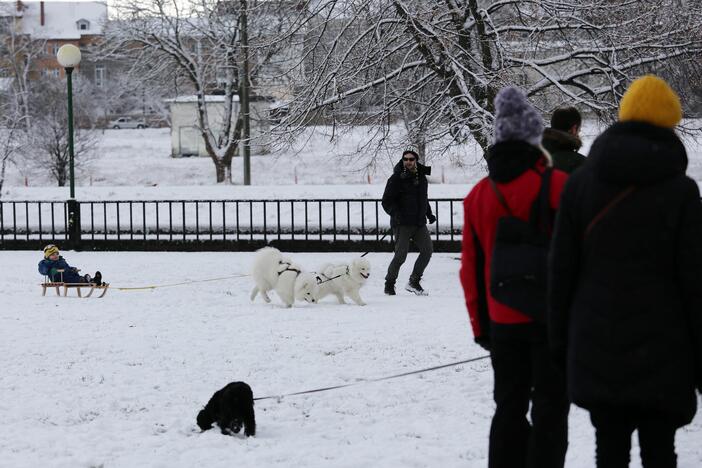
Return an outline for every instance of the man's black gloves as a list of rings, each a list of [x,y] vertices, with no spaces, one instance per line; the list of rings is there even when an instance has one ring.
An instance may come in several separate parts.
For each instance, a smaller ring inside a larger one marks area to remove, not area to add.
[[[436,222],[436,217],[432,214],[431,213],[427,215],[427,217],[429,224],[432,224]]]

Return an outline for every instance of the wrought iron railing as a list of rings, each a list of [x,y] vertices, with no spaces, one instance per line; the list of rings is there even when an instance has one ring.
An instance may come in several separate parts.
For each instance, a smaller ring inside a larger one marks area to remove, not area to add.
[[[176,241],[187,243],[196,250],[199,243],[206,250],[208,243],[247,243],[257,245],[278,241],[299,245],[305,242],[316,244],[337,242],[388,243],[392,241],[389,217],[384,213],[379,199],[298,199],[276,200],[257,199],[253,200],[159,200],[79,201],[77,209],[80,215],[72,232],[69,221],[70,202],[56,201],[0,201],[0,244],[6,248],[14,248],[23,243],[35,243],[39,241],[69,241],[76,247],[81,245],[99,248],[101,243],[109,242],[112,247],[138,241],[143,245],[150,244],[150,248]],[[430,205],[438,221],[428,227],[435,241],[447,242],[454,247],[461,240],[462,222],[462,205],[460,199],[431,199]]]

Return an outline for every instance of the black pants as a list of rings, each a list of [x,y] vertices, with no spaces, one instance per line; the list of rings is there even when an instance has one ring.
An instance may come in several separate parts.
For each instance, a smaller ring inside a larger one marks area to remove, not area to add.
[[[406,259],[411,239],[419,249],[419,255],[414,264],[413,270],[410,279],[416,281],[420,280],[429,262],[433,252],[433,248],[430,234],[426,225],[422,226],[409,226],[403,225],[393,227],[393,234],[395,237],[395,242],[394,257],[389,265],[385,280],[390,283],[394,284],[398,277],[400,268]]]
[[[568,417],[569,405],[566,393],[565,375],[552,364],[548,350],[545,326],[540,324],[503,325],[491,323],[491,357],[495,380],[494,395],[496,410],[492,421],[489,446],[489,468],[563,468],[568,442]],[[531,424],[526,418],[531,401]]]
[[[630,460],[631,438],[634,429],[638,430],[641,460],[644,468],[674,468],[678,465],[674,446],[676,426],[664,418],[653,415],[636,416],[617,409],[611,408],[590,411],[590,417],[596,432],[596,452],[597,468],[628,468]]]

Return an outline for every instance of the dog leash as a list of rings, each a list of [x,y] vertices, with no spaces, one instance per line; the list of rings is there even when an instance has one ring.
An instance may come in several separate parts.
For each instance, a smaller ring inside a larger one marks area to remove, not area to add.
[[[381,241],[383,240],[388,236],[389,232],[387,232],[378,240]],[[367,251],[360,256],[361,258],[364,257],[370,253],[370,251]]]
[[[315,274],[317,280],[317,284],[319,285],[328,282],[345,275],[350,275],[349,265],[346,265],[346,270],[345,272],[335,276],[331,277],[327,277],[324,273],[321,273],[311,272]],[[325,280],[321,280],[320,275],[328,279]]]
[[[184,282],[167,284],[159,285],[154,285],[138,287],[122,287],[112,288],[115,289],[124,291],[147,290],[151,290],[159,288],[171,287],[176,286],[186,285],[205,282],[220,281],[228,279],[251,276],[247,274],[238,274],[236,275],[199,280],[193,280]]]
[[[372,379],[363,379],[355,382],[320,388],[316,389],[297,392],[280,395],[276,395],[254,398],[254,401],[272,399],[277,399],[279,400],[285,397],[322,392],[337,389],[353,386],[365,383],[369,383],[383,381],[411,375],[413,375],[454,366],[479,361],[490,357],[490,355],[486,355],[478,357],[451,363],[431,367],[413,371]]]

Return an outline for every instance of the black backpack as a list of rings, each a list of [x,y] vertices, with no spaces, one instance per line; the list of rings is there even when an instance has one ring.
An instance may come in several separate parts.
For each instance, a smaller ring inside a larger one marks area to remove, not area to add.
[[[495,300],[507,306],[517,310],[539,321],[544,322],[547,306],[547,260],[554,214],[549,202],[550,186],[552,169],[547,169],[542,173],[540,190],[531,207],[529,222],[524,221],[514,216],[506,201],[493,180],[488,180],[500,203],[509,214],[498,220],[491,262],[490,293]]]

